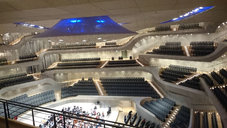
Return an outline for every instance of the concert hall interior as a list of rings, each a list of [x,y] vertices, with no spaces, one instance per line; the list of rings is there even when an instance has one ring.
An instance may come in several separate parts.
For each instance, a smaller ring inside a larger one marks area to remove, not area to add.
[[[227,0],[222,0],[0,0],[0,128],[133,128],[227,128],[227,12]]]

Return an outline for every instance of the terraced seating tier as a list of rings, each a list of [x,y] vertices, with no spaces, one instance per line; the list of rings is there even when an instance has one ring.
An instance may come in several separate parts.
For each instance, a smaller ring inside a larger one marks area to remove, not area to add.
[[[208,128],[210,123],[211,123],[211,127],[214,128],[218,128],[218,121],[216,116],[216,112],[197,112],[194,114],[194,128],[200,128],[201,124],[203,127],[204,128]],[[211,115],[211,120],[209,120],[208,115],[208,113]],[[200,118],[201,117],[203,118]]]
[[[147,101],[143,104],[142,105],[144,108],[151,112],[160,120],[164,122],[167,120],[165,119],[169,117],[168,116],[171,112],[176,104],[175,102],[166,98],[162,98],[164,99],[160,99],[149,101]]]
[[[18,75],[14,75],[7,78],[1,78],[0,81],[0,89],[1,89],[5,87],[13,86],[14,85],[28,82],[33,81],[35,80],[33,76],[27,76],[26,74],[24,75],[25,74],[22,74]]]
[[[150,97],[158,98],[160,97],[157,93],[151,86],[148,82],[143,79],[145,78],[100,78],[102,84],[108,95],[115,96],[143,96],[147,97],[152,96]]]
[[[182,106],[176,116],[174,121],[172,123],[171,121],[170,128],[188,128],[190,120],[190,109],[184,106]]]
[[[197,77],[193,77],[193,78],[180,83],[179,84],[179,85],[191,88],[201,90],[200,81],[199,76],[195,76]]]
[[[41,93],[28,97],[27,94],[22,95],[14,98],[10,100],[14,101],[27,104],[37,106],[39,106],[46,103],[53,101],[55,101],[55,97],[54,92],[52,89],[51,91],[49,91]],[[25,112],[29,110],[30,109],[22,107],[9,104],[8,106],[9,110],[10,118],[12,118],[16,117]],[[4,112],[3,105],[0,105],[0,116],[4,116]]]
[[[225,94],[227,92],[226,89],[227,91],[226,87],[227,88],[226,86],[225,89],[226,92],[224,94],[224,91],[223,91],[219,88],[215,88],[212,90],[214,94],[220,102],[225,110],[227,111],[227,96]]]
[[[197,69],[192,67],[188,67],[175,65],[169,65],[169,67],[164,69],[160,72],[160,77],[164,79],[164,81],[170,82],[173,83],[179,81],[181,79],[183,79],[187,77],[193,73],[197,71]]]
[[[222,77],[217,74],[217,73],[213,71],[212,73],[211,71],[211,75],[214,80],[220,85],[224,84],[224,79],[222,79]]]
[[[93,80],[91,79],[87,80],[81,80],[76,83],[72,86],[68,87],[65,87],[61,89],[61,98],[72,97],[70,96],[85,95],[99,95]]]
[[[208,41],[205,41],[201,42],[191,42],[190,45],[191,52],[191,56],[204,56],[212,53],[212,51],[213,53],[215,49],[214,42]]]
[[[227,71],[225,69],[221,69],[219,72],[223,77],[227,79]]]
[[[203,78],[210,88],[211,87],[214,85],[214,84],[211,78],[206,74],[202,74],[201,77],[202,78]]]
[[[147,52],[147,54],[156,54],[171,55],[178,55],[182,56],[186,55],[184,53],[186,52],[184,52],[180,42],[169,42],[165,43],[165,45],[160,45],[158,49],[153,49],[152,52]]]

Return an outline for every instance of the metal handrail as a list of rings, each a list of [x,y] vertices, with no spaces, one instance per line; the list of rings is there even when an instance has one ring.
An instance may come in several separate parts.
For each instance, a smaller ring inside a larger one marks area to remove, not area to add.
[[[7,100],[5,99],[1,99],[0,97],[0,103],[3,103],[4,112],[5,118],[6,128],[9,128],[8,120],[9,116],[9,109],[8,105],[13,105],[25,108],[31,109],[32,112],[33,126],[35,126],[34,115],[34,110],[43,112],[53,114],[54,117],[57,115],[59,115],[63,116],[63,119],[67,117],[68,118],[72,118],[76,119],[90,122],[95,123],[101,124],[105,126],[118,127],[118,128],[123,127],[135,127],[133,126],[122,123],[106,120],[102,119],[98,119],[93,117],[82,115],[81,114],[73,115],[73,113],[67,112],[62,113],[62,111],[57,110],[49,108],[37,106],[29,104],[22,103],[14,101]],[[54,119],[54,124],[56,124],[56,120]],[[55,127],[56,128],[56,125],[54,125]],[[65,125],[65,122],[64,123]]]

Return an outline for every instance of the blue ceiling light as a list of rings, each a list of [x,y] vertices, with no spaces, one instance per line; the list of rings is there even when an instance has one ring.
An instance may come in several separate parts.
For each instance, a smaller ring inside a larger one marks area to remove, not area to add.
[[[80,23],[82,21],[79,19],[73,19],[69,21],[72,23]]]
[[[180,16],[167,21],[161,22],[161,24],[172,22],[174,22],[182,20],[193,16],[198,14],[209,10],[215,7],[213,6],[209,6],[205,7],[199,7],[192,10],[182,15],[180,15]]]
[[[106,21],[102,20],[96,20],[97,23],[104,23]]]

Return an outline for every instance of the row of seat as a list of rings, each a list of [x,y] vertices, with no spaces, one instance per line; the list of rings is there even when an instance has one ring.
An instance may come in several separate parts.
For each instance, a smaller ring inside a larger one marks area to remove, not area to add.
[[[159,27],[155,27],[155,31],[159,32],[160,31],[171,31],[172,30],[170,26],[157,26]]]
[[[192,41],[194,42],[190,42],[190,46],[197,46],[198,45],[199,46],[204,45],[205,46],[209,45],[213,46],[214,44],[214,42],[212,41]]]
[[[16,74],[13,74],[1,77],[0,76],[0,81],[6,79],[17,77],[26,76],[28,74],[24,73],[20,73]]]
[[[157,93],[148,82],[143,79],[145,78],[129,78],[131,79],[123,78],[104,78],[100,78],[102,84],[108,95],[117,96],[139,96],[150,97],[150,96],[154,98],[158,98],[160,97]]]
[[[94,60],[99,60],[101,58],[93,58],[95,59],[91,59],[95,61],[83,61],[85,59],[73,60],[71,61],[80,61],[78,62],[68,62],[68,60],[57,64],[57,67],[53,68],[54,69],[63,69],[80,68],[97,68],[101,65],[101,61],[97,61]],[[141,66],[135,61],[137,60],[120,60],[116,61],[108,61],[108,63],[104,66],[108,68],[111,67],[120,67],[137,66]]]
[[[91,78],[87,80],[81,79],[83,80],[80,80],[72,86],[68,87],[61,88],[61,98],[72,97],[70,96],[85,95],[99,95],[93,80]]]
[[[35,58],[30,58],[17,60],[16,59],[15,63],[22,63],[32,61],[39,59],[37,57]]]
[[[166,98],[162,98],[162,99],[153,100],[151,101],[147,101],[143,104],[142,105],[143,107],[154,114],[157,118],[163,122],[167,121],[166,120],[176,104],[175,102],[171,100]]]
[[[100,61],[100,57],[95,57],[97,58],[83,58],[69,59],[61,59],[62,62],[77,61]]]
[[[51,102],[56,100],[55,98],[54,91],[52,90],[50,91],[48,91],[41,93],[28,97],[27,94],[22,95],[12,99],[10,100],[13,101],[26,104],[37,106],[39,106],[46,103]],[[12,118],[16,117],[25,112],[29,110],[28,108],[15,105],[9,104],[8,103],[9,114],[10,118]],[[4,118],[4,110],[2,105],[0,105],[0,116],[3,116]]]
[[[185,66],[175,65],[169,65],[170,70],[171,69],[175,69],[181,71],[192,72],[196,72],[197,70],[197,68]]]
[[[100,77],[100,80],[103,82],[144,82],[145,79],[142,77],[110,77],[112,78],[104,77]]]
[[[191,56],[205,56],[211,54],[213,51],[214,53],[214,50],[206,49],[202,49],[198,50],[192,49],[190,53]]]
[[[21,75],[23,76],[18,76],[6,78],[0,80],[0,89],[1,89],[5,87],[13,86],[14,85],[23,83],[30,82],[35,80],[33,76]]]
[[[188,128],[190,120],[190,109],[184,106],[182,106],[176,116],[174,121],[170,123],[170,128]]]
[[[214,112],[211,113],[211,119],[210,121],[208,120],[208,112],[198,112],[194,114],[194,128],[200,128],[202,124],[203,128],[208,128],[209,126],[209,122],[212,124],[211,125],[211,127],[214,128],[218,128],[218,123],[217,123],[218,121],[217,120],[216,113]],[[201,117],[202,115],[202,119]]]
[[[96,43],[81,43],[79,44],[62,45],[56,45],[52,46],[52,49],[70,49],[85,48],[96,48]]]
[[[142,119],[142,118],[140,115],[139,118],[136,112],[133,116],[132,110],[131,112],[130,110],[127,116],[126,114],[124,117],[124,123],[131,126],[143,128],[160,128],[160,127],[159,123],[157,126],[154,122],[150,121],[146,121],[146,119]]]
[[[197,71],[197,69],[192,67],[188,67],[175,65],[169,65],[169,67],[164,69],[160,72],[160,77],[164,79],[164,80],[168,82],[172,82],[172,83],[180,80],[181,79],[188,77],[188,75],[190,75],[195,72]]]
[[[179,25],[178,30],[192,29],[201,29],[202,27],[197,23],[195,24],[183,24]]]
[[[62,62],[57,64],[58,67],[69,66],[78,66],[91,65],[96,65],[96,66],[100,65],[101,62],[99,61],[90,61],[86,62]]]
[[[190,48],[194,50],[213,50],[214,52],[215,48],[213,45],[191,45]]]
[[[55,46],[50,49],[48,49],[48,51],[55,50],[61,50],[74,49],[85,49],[92,48],[96,48],[96,46],[94,45],[84,45],[80,46],[76,45],[77,46]]]
[[[19,59],[27,59],[36,58],[37,56],[35,53],[33,54],[26,55],[20,56],[19,55]]]
[[[81,44],[77,44],[63,45],[55,45],[51,47],[53,48],[68,48],[75,47],[88,46],[96,46],[96,43],[79,43]]]
[[[137,60],[121,60],[117,61],[108,61],[108,63],[104,66],[108,68],[109,67],[122,67],[137,66],[141,66],[135,61]]]
[[[105,45],[117,45],[117,43],[115,42],[105,42]]]
[[[181,46],[181,42],[167,42],[166,41],[165,46],[173,47],[171,46]]]
[[[54,68],[59,69],[69,69],[74,68],[72,69],[79,68],[96,68],[100,66],[101,62],[99,61],[84,61],[80,62],[62,62],[57,64],[57,67]]]

